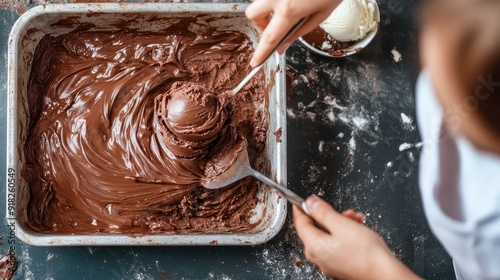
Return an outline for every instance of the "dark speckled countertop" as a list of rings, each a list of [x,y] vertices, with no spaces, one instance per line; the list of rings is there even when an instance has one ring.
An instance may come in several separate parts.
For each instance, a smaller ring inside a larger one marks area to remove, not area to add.
[[[313,54],[297,42],[287,52],[288,71],[290,80],[287,109],[288,173],[289,187],[304,197],[314,192],[332,203],[339,211],[351,208],[366,214],[368,226],[380,233],[398,258],[425,279],[455,279],[450,258],[432,235],[425,221],[417,184],[418,160],[421,146],[414,113],[414,86],[418,73],[417,41],[418,31],[414,20],[419,1],[380,0],[381,18],[381,30],[373,42],[361,53],[348,58],[330,59]],[[324,275],[304,257],[301,245],[292,227],[289,213],[285,226],[278,236],[268,243],[253,247],[34,247],[17,242],[15,252],[19,260],[19,269],[14,279],[325,279]],[[0,127],[1,135],[6,135],[7,59],[7,39],[11,28],[21,12],[35,3],[4,0],[0,2],[0,70]],[[5,166],[6,138],[0,137],[0,182],[6,182]],[[5,221],[0,227],[2,255],[8,248],[9,229]],[[5,205],[5,196],[0,194],[0,205]],[[4,216],[5,207],[1,206],[0,215]]]

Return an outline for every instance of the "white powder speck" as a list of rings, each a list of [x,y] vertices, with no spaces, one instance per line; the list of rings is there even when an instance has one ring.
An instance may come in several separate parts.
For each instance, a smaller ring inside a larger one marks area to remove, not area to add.
[[[307,76],[303,74],[300,74],[299,76],[299,80],[302,82],[307,84],[308,82],[309,84],[309,79],[307,79]]]
[[[414,147],[417,148],[421,148],[423,145],[423,143],[421,142],[419,142],[415,144]]]
[[[94,247],[87,247],[90,254],[92,254],[98,250],[98,248]]]
[[[401,117],[403,124],[412,124],[413,120],[410,117],[403,113],[401,113]]]
[[[389,168],[393,166],[393,162],[391,161],[387,163],[387,167],[389,167]]]
[[[319,79],[318,74],[319,70],[320,72],[319,68],[314,68],[310,70],[307,74],[308,80],[313,80],[315,81]]]
[[[415,130],[415,126],[413,124],[413,119],[407,115],[403,113],[401,113],[401,119],[403,126],[407,129],[411,131]]]
[[[31,271],[32,259],[29,254],[28,250],[24,249],[26,250],[22,250],[22,252],[20,260],[21,265],[21,269],[24,273],[24,279],[28,280],[32,280],[35,279],[34,276],[33,272]]]
[[[328,50],[332,48],[332,43],[331,45],[328,41],[324,41],[321,47],[322,50]]]
[[[293,119],[297,118],[296,117],[296,116],[292,109],[287,109],[287,116]]]
[[[408,152],[408,158],[410,162],[414,162],[415,160],[415,156],[412,152]]]
[[[344,123],[348,124],[350,123],[350,119],[344,114],[343,113],[339,115],[338,116],[339,120],[343,122]]]
[[[409,149],[413,147],[413,145],[408,143],[404,143],[399,146],[399,151],[403,151]]]
[[[319,141],[318,150],[321,154],[322,153],[324,148],[324,143],[325,145],[324,141]]]
[[[393,55],[393,60],[396,62],[400,62],[402,60],[402,56],[400,52],[395,48],[394,47],[391,51],[392,57]]]
[[[347,107],[339,105],[337,102],[337,99],[330,95],[325,95],[323,99],[323,103],[334,108],[339,109],[342,111],[347,109]]]
[[[54,258],[55,256],[55,254],[53,253],[49,253],[47,256],[47,261],[48,261]]]
[[[328,119],[333,122],[335,121],[335,117],[333,111],[329,111],[327,114]]]
[[[286,229],[285,234],[285,238],[281,241],[271,244],[269,248],[261,249],[257,254],[257,265],[261,267],[262,272],[264,275],[261,279],[277,280],[288,279],[327,279],[325,275],[312,263],[306,260],[303,254],[303,246],[297,236],[292,224],[289,224]],[[288,251],[288,253],[283,254],[284,251]],[[220,279],[218,274],[216,279]],[[317,191],[318,195],[321,191]]]
[[[309,83],[309,81],[307,77],[308,76],[306,76],[302,74],[300,75],[299,76],[299,80],[304,83]]]
[[[137,280],[145,280],[145,277],[143,273],[135,273],[134,275],[134,279]]]
[[[362,118],[358,116],[354,117],[352,119],[353,124],[359,129],[363,129],[367,126],[368,122],[368,120],[364,118]]]
[[[326,105],[333,106],[337,105],[336,100],[336,99],[329,95],[326,95],[323,99],[323,101]]]
[[[342,138],[344,137],[344,133],[340,132],[337,136],[337,138],[343,139]]]
[[[354,138],[353,136],[350,140],[348,146],[349,144],[349,148],[350,152],[354,152],[356,148],[356,143]]]
[[[312,121],[314,121],[316,117],[316,114],[312,112],[306,112],[308,118]]]
[[[315,101],[314,99],[313,101],[309,103],[309,104],[304,107],[306,108],[310,108],[314,107],[317,103],[316,99]]]

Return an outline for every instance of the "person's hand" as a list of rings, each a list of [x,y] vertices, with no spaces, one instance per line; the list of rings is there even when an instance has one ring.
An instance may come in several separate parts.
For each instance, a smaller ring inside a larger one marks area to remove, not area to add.
[[[335,211],[328,203],[313,194],[306,201],[313,220],[295,206],[293,210],[295,227],[298,235],[304,245],[305,257],[316,264],[326,275],[339,277],[345,279],[398,279],[420,279],[394,257],[381,237],[371,230],[362,225],[363,215],[352,210],[348,210],[342,214]],[[320,225],[325,228],[328,232],[320,229],[316,226],[314,220]]]
[[[347,211],[342,212],[342,215],[348,218],[349,218],[354,221],[358,222],[359,224],[363,224],[364,222],[364,215],[361,213],[357,212],[352,209],[345,210]]]
[[[443,109],[445,121],[450,132],[462,134],[478,148],[495,152],[500,154],[500,113],[498,109],[500,102],[500,1],[478,0],[438,0],[427,6],[423,15],[423,24],[420,49],[423,67],[427,69],[437,97]]]
[[[296,23],[304,17],[309,16],[308,20],[293,34],[288,39],[278,50],[279,53],[284,52],[289,45],[299,37],[309,32],[315,27],[329,16],[336,7],[340,4],[341,0],[316,0],[312,1],[298,0],[255,0],[246,10],[246,16],[259,28],[263,31],[262,35],[251,62],[251,66],[254,67],[262,63],[264,59],[277,44]]]

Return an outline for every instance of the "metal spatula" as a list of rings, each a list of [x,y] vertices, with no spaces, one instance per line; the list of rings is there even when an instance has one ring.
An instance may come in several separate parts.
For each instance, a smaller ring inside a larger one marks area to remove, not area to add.
[[[218,96],[221,98],[230,98],[239,92],[252,78],[263,66],[268,59],[286,40],[301,27],[304,22],[307,21],[308,17],[304,17],[290,29],[286,35],[281,39],[275,47],[267,56],[261,64],[252,69],[252,70],[234,89],[227,91],[220,95]]]
[[[248,156],[246,140],[241,140],[245,142],[241,144],[243,147],[239,152],[237,158],[231,167],[211,180],[203,184],[205,188],[212,189],[218,189],[226,186],[248,176],[252,176],[275,189],[285,198],[290,202],[303,210],[306,214],[310,214],[304,199],[285,187],[278,184],[261,173],[253,169],[250,164]]]

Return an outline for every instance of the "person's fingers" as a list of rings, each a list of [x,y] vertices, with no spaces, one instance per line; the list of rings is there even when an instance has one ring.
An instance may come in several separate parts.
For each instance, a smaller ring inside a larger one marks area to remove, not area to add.
[[[309,32],[317,26],[321,21],[317,22],[317,18],[318,14],[313,14],[315,15],[311,15],[307,21],[303,23],[303,24],[297,31],[290,35],[290,37],[284,42],[282,46],[277,49],[277,53],[281,54],[296,40],[301,36],[308,33]]]
[[[295,19],[289,17],[285,17],[278,15],[274,15],[262,34],[262,36],[256,49],[252,59],[251,66],[254,67],[259,65],[263,62],[265,58],[293,26],[295,24],[300,20],[299,18]]]
[[[312,218],[319,224],[325,228],[331,233],[334,233],[336,227],[337,228],[346,225],[346,222],[349,222],[349,219],[345,219],[341,214],[334,210],[332,206],[322,199],[315,195],[311,195],[306,199],[306,203],[309,210]]]
[[[245,11],[246,17],[254,23],[259,29],[264,30],[267,26],[270,21],[273,10],[273,5],[272,1],[262,0],[257,0],[250,5]]]
[[[356,216],[356,212],[352,209],[349,209],[342,212],[342,216],[343,214],[344,216],[349,218],[355,220]]]
[[[306,245],[313,244],[311,243],[317,242],[317,238],[324,238],[328,236],[328,234],[322,230],[316,227],[314,220],[312,219],[306,214],[296,206],[294,204],[293,209],[293,221],[298,235],[302,242]]]
[[[356,220],[359,222],[357,223],[364,224],[365,218],[364,214],[360,213],[356,213]]]
[[[361,224],[365,223],[364,222],[364,215],[353,210],[354,209],[349,209],[343,212],[342,211],[342,215]]]
[[[299,4],[288,1],[281,1],[257,0],[249,6],[246,11],[246,16],[264,32],[252,58],[251,65],[253,67],[260,65],[278,43],[290,30],[299,20],[306,16],[310,18],[278,48],[278,53],[283,53],[289,45],[299,37],[309,32],[321,22],[328,17],[335,8],[340,4],[341,0],[336,0],[329,2],[325,2],[320,5],[308,5],[303,3]],[[271,19],[270,16],[271,14],[274,14]]]
[[[257,19],[256,19],[252,22],[262,31],[266,29],[268,25],[271,20],[271,15],[267,16]]]
[[[341,2],[338,2],[337,5],[332,5],[331,8],[320,12],[316,13],[310,15],[308,20],[295,32],[287,39],[283,45],[284,45],[288,46],[300,37],[310,32],[311,31],[327,18],[338,5]],[[277,51],[281,54],[287,49],[283,47],[279,47]]]

